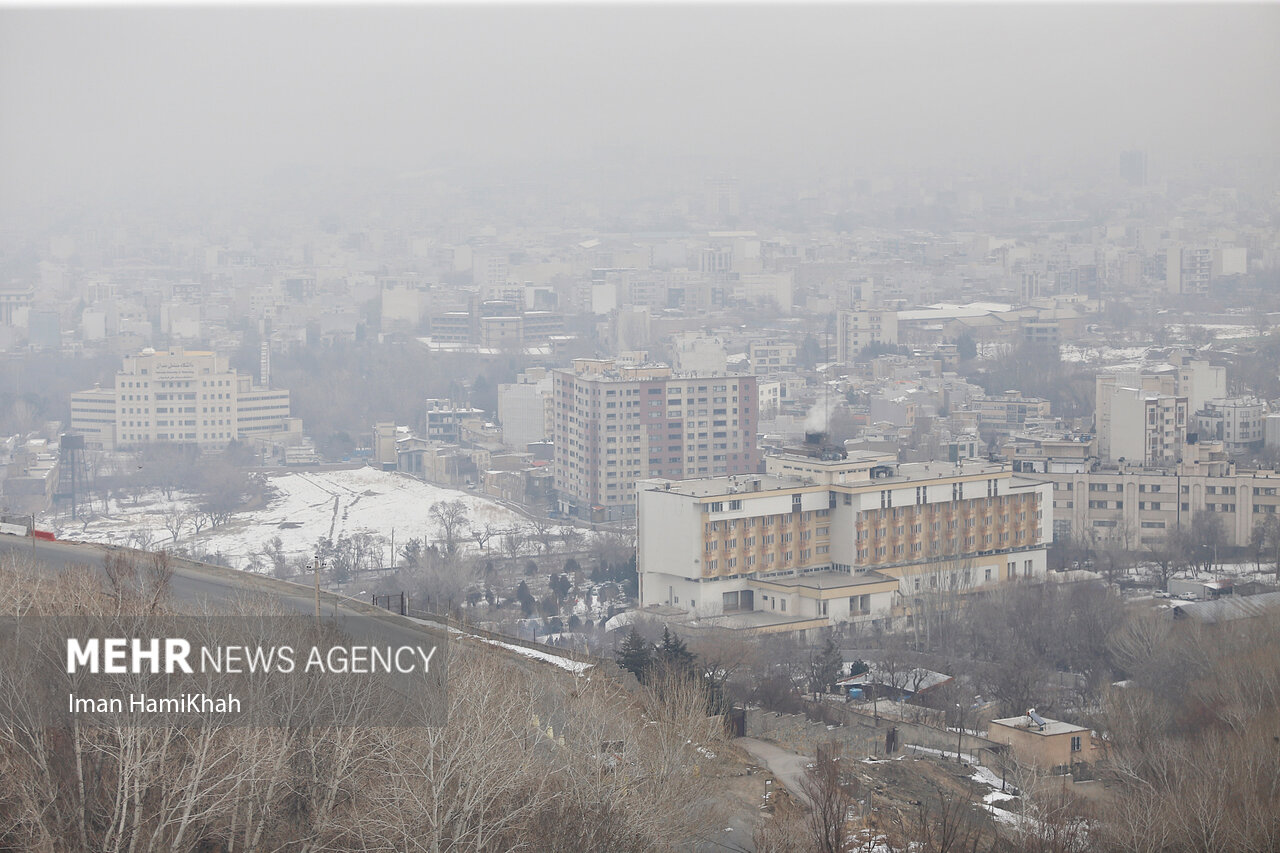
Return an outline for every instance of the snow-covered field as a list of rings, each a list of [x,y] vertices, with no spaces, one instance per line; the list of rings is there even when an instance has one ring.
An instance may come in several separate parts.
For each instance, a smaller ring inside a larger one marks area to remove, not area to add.
[[[441,538],[442,532],[428,515],[432,503],[457,499],[465,502],[470,523],[479,526],[489,523],[500,530],[527,525],[527,520],[512,510],[477,494],[435,486],[396,472],[384,472],[368,467],[353,470],[322,472],[293,472],[269,478],[273,493],[264,508],[235,514],[227,524],[214,530],[204,529],[197,538],[188,524],[176,545],[198,553],[222,554],[236,568],[246,568],[250,552],[259,551],[267,541],[278,536],[288,559],[310,557],[318,540],[364,533],[385,537],[388,559],[393,532],[397,549],[414,536],[431,541]],[[140,530],[148,531],[156,548],[174,544],[165,519],[174,509],[191,509],[191,500],[177,495],[173,501],[166,501],[158,494],[150,494],[137,506],[112,504],[110,515],[100,516],[86,524],[63,524],[56,531],[60,537],[96,542],[126,543]]]
[[[1110,370],[1130,369],[1143,367],[1149,350],[1160,348],[1153,345],[1116,346],[1081,344],[1063,344],[1060,348],[1060,358],[1064,362],[1098,365]],[[1236,340],[1256,336],[1258,332],[1256,326],[1218,323],[1195,326],[1187,324],[1171,324],[1166,327],[1169,345],[1187,343],[1192,330],[1198,328],[1212,333],[1214,341]]]
[[[1063,344],[1060,348],[1060,358],[1064,362],[1106,365],[1114,365],[1118,368],[1141,366],[1150,347],[1146,346],[1117,347]]]
[[[1250,337],[1258,335],[1257,326],[1236,324],[1200,324],[1198,328],[1211,332],[1215,340],[1230,340]],[[1190,330],[1197,327],[1193,325],[1183,325],[1171,324],[1167,328],[1174,337],[1185,340]]]

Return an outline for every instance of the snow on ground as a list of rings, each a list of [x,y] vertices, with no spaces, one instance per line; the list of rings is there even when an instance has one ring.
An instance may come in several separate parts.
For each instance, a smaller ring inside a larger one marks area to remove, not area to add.
[[[1026,827],[1032,825],[1030,819],[1006,810],[1000,809],[987,803],[984,808],[993,815],[994,819],[999,822],[1014,827]]]
[[[579,661],[532,649],[485,638],[477,638],[488,644],[503,648],[527,657],[551,663],[561,668],[579,675],[593,666],[593,664]]]
[[[222,554],[237,568],[247,567],[248,555],[278,535],[288,559],[310,557],[318,539],[365,533],[387,538],[386,557],[390,557],[390,540],[394,530],[397,549],[411,538],[439,539],[441,531],[428,517],[432,503],[457,499],[464,501],[471,524],[481,526],[487,522],[502,530],[527,525],[526,518],[500,504],[477,494],[434,486],[405,474],[366,467],[350,470],[319,472],[292,472],[269,477],[274,492],[263,509],[235,514],[227,524],[212,531],[205,529],[196,540],[189,527],[178,540],[178,545],[197,552]],[[140,527],[150,531],[158,548],[172,542],[164,523],[165,512],[175,506],[191,509],[191,498],[165,502],[155,495],[137,507],[112,504],[112,514],[89,522],[59,528],[58,535],[83,541],[125,543]]]
[[[1099,364],[1112,364],[1118,367],[1140,366],[1143,362],[1149,347],[1145,346],[1123,347],[1076,345],[1063,344],[1060,348],[1060,357],[1063,362]]]
[[[984,802],[988,804],[1016,798],[1015,795],[1000,791],[1002,783],[1000,778],[988,768],[983,766],[977,766],[974,772],[970,778],[980,784],[986,785],[994,789],[983,797]]]
[[[1001,785],[1000,779],[994,772],[983,766],[978,765],[974,769],[975,771],[970,778],[979,783],[993,787],[997,787]]]
[[[1252,337],[1258,334],[1256,326],[1236,324],[1210,324],[1186,325],[1171,324],[1167,327],[1171,334],[1185,339],[1189,329],[1200,328],[1213,332],[1215,340],[1226,340]]]
[[[945,760],[952,760],[956,758],[957,753],[953,751],[948,751],[925,747],[912,744],[906,744],[904,748],[920,753],[924,753],[938,756]],[[978,761],[976,757],[969,753],[960,753],[960,759],[972,765],[977,765]]]

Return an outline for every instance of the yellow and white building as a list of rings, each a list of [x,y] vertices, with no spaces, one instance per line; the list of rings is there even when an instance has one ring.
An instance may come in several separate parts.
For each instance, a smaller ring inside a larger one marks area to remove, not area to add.
[[[300,428],[290,417],[290,392],[253,385],[252,376],[242,375],[230,368],[226,358],[207,351],[187,351],[178,346],[164,351],[149,349],[124,359],[113,389],[93,389],[71,395],[71,431],[84,435],[87,445],[109,450],[158,442],[197,444],[203,449],[217,449],[233,441],[265,440]]]
[[[1013,474],[1010,466],[974,460],[960,462],[898,463],[894,455],[868,452],[835,459],[789,452],[766,458],[766,474],[687,480],[652,479],[638,483],[638,564],[641,606],[665,608],[736,627],[764,630],[799,630],[848,621],[874,623],[920,611],[929,596],[964,592],[1022,578],[1044,578],[1047,547],[1052,538],[1052,492],[1050,484]]]

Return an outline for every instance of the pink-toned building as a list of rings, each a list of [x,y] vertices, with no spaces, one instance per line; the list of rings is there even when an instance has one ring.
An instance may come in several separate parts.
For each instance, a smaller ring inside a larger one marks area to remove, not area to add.
[[[575,359],[572,368],[553,371],[553,438],[555,449],[555,485],[561,512],[594,521],[625,520],[635,518],[636,482],[656,477],[679,479],[753,473],[761,471],[761,456],[755,442],[759,412],[757,381],[754,376],[724,374],[676,375],[668,366],[621,366],[611,359]]]

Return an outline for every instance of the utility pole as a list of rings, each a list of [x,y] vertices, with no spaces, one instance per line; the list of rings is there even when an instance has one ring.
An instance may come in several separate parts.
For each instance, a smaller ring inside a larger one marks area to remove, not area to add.
[[[962,742],[964,727],[964,716],[962,707],[960,703],[956,703],[957,711],[957,725],[958,729],[957,744],[957,763],[961,764],[961,757]]]
[[[318,630],[321,626],[320,599],[320,573],[324,562],[321,556],[317,554],[313,562],[313,568],[315,596],[315,606],[316,626]]]
[[[36,524],[35,520],[36,516],[35,513],[31,513],[31,520],[30,537],[31,539],[33,560],[36,556]]]

